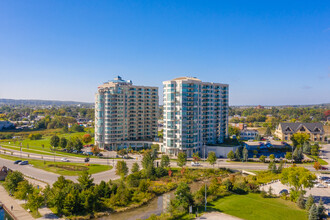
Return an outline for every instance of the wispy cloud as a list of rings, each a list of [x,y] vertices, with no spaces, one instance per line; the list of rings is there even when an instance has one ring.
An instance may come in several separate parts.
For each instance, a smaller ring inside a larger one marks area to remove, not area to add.
[[[311,86],[305,85],[301,87],[303,90],[308,90],[312,88]]]

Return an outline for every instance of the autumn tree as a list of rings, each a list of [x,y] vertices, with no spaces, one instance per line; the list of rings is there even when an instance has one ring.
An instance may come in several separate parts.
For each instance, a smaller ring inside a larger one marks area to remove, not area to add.
[[[86,144],[90,142],[91,142],[92,138],[90,134],[84,134],[82,138],[82,141]]]

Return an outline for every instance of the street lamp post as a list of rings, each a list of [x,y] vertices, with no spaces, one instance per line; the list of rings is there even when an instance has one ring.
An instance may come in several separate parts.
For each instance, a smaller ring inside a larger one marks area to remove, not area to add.
[[[205,184],[205,212],[207,209],[207,192],[206,181]]]

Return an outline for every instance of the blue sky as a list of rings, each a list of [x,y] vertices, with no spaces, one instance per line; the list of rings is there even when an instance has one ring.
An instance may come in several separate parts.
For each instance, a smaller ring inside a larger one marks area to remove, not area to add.
[[[98,85],[120,74],[125,79],[131,79],[134,84],[162,86],[162,82],[180,76],[194,76],[206,81],[225,83],[230,84],[230,105],[250,105],[309,104],[330,102],[330,1],[324,1],[210,1],[206,0],[154,1],[134,1],[34,0],[10,1],[2,0],[0,6],[0,98],[68,100],[93,102]]]

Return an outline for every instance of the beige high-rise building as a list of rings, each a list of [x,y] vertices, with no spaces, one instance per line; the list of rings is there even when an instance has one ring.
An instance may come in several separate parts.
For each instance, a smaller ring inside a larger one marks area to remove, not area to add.
[[[95,97],[95,144],[102,148],[115,149],[131,146],[146,141],[153,141],[157,136],[157,128],[158,110],[159,106],[158,101],[158,87],[140,86],[133,85],[131,80],[125,81],[119,76],[114,79],[99,86],[98,91]]]

